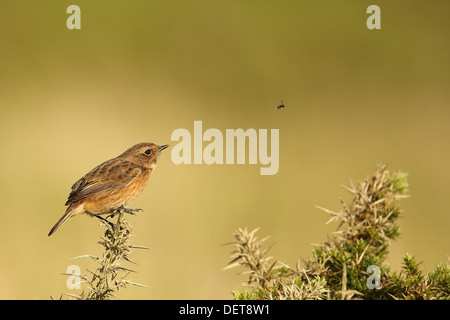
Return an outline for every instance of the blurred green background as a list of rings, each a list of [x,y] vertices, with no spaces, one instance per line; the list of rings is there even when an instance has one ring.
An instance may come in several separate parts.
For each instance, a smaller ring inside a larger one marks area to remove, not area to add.
[[[171,162],[170,149],[164,152],[145,192],[130,206],[146,210],[128,219],[134,227],[135,243],[152,248],[132,255],[137,264],[130,279],[148,286],[117,292],[123,299],[232,299],[231,291],[239,288],[246,277],[237,274],[238,270],[221,271],[228,262],[231,248],[222,245],[233,240],[232,232],[239,227],[260,228],[260,238],[271,234],[272,256],[291,265],[311,255],[311,243],[321,243],[336,226],[323,224],[329,218],[314,205],[340,210],[339,198],[350,199],[340,185],[358,181],[374,171],[377,163],[387,163],[392,171],[401,170],[409,173],[411,199],[402,200],[401,238],[393,244],[388,262],[395,271],[400,269],[402,255],[409,252],[417,256],[427,271],[448,259],[450,243],[449,231],[450,150],[449,29],[450,1],[272,1],[22,1],[0,2],[0,146],[0,190],[2,229],[0,233],[0,299],[48,299],[67,292],[65,270],[70,265],[95,268],[90,261],[68,259],[85,254],[101,254],[97,241],[102,233],[97,221],[83,215],[70,220],[49,239],[47,232],[63,213],[71,185],[95,166],[139,142],[169,143],[172,131],[183,127],[193,132],[193,120],[203,120],[203,129],[280,129],[280,171],[274,176],[260,176],[260,165],[176,165]],[[366,8],[373,3],[381,6],[381,30],[366,29]],[[67,7],[73,3],[81,7],[81,30],[66,29]],[[275,110],[282,98],[287,108]]]

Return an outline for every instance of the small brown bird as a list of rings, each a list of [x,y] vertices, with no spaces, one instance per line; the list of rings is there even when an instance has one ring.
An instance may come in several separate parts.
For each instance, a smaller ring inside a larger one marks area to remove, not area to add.
[[[80,179],[72,186],[72,190],[65,205],[68,207],[65,213],[49,232],[48,236],[52,235],[59,227],[71,217],[85,213],[91,216],[99,217],[105,214],[114,214],[119,208],[124,207],[138,196],[143,191],[149,180],[150,176],[156,165],[160,152],[168,147],[168,145],[158,146],[152,143],[140,143],[130,148],[117,157],[104,162],[92,170]],[[125,209],[126,212],[132,213],[141,209]]]

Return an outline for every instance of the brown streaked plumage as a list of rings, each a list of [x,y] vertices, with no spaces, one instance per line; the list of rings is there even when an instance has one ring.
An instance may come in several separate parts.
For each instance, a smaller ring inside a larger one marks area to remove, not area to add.
[[[119,207],[124,207],[138,196],[143,191],[149,180],[150,176],[156,165],[160,152],[169,146],[168,145],[158,146],[152,143],[140,143],[130,148],[117,157],[104,162],[92,170],[80,179],[73,185],[67,201],[65,205],[68,207],[65,213],[49,232],[49,236],[55,232],[68,218],[85,213],[92,216],[99,216],[105,214],[113,214]]]

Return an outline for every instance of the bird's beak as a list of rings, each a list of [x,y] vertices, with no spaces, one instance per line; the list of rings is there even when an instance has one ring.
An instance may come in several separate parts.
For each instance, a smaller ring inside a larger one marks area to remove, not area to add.
[[[169,147],[169,145],[163,145],[158,148],[158,152],[160,152],[165,149]]]

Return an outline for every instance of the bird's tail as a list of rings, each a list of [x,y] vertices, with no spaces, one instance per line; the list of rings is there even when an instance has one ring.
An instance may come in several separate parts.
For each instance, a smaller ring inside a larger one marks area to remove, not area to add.
[[[77,206],[73,208],[72,206],[69,206],[66,211],[65,213],[52,228],[49,233],[48,236],[52,235],[55,231],[71,217],[80,213],[82,213],[83,210],[82,210],[81,206]]]

